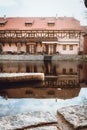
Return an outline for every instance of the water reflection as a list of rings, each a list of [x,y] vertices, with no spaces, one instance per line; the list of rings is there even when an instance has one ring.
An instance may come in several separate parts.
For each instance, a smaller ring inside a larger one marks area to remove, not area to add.
[[[87,65],[85,64],[80,64],[77,62],[69,62],[61,61],[63,62],[56,61],[50,62],[52,61],[25,61],[27,62],[19,61],[21,62],[16,61],[12,61],[10,62],[6,61],[2,61],[1,63],[0,61],[0,72],[3,73],[10,73],[17,72],[15,73],[24,72],[22,73],[31,72],[41,72],[45,74],[45,78],[44,82],[36,82],[18,83],[13,83],[9,84],[5,83],[4,84],[0,83],[0,95],[1,95],[12,98],[32,97],[35,98],[48,98],[57,97],[66,98],[70,98],[75,96],[78,95],[79,91],[80,91],[80,87],[85,87],[87,82],[86,83],[87,79],[86,80],[87,75],[86,70],[87,72]],[[58,88],[62,88],[60,92]],[[18,93],[19,91],[20,93],[20,94]],[[61,94],[62,92],[62,96]],[[78,89],[75,89],[76,88]],[[65,94],[65,97],[64,96]]]
[[[0,69],[1,73],[10,73],[17,72],[15,73],[24,72],[22,73],[31,72],[43,72],[45,75],[45,80],[42,82],[32,82],[12,83],[3,83],[5,84],[0,83],[0,95],[4,97],[5,98],[58,98],[65,99],[72,98],[78,96],[80,89],[82,81],[86,80],[84,78],[84,77],[82,65],[80,65],[76,62],[69,62],[61,61],[63,62],[55,61],[51,62],[51,61],[29,61],[24,62],[20,61],[21,62],[15,61],[10,61],[12,62],[4,61],[2,62],[0,62]]]
[[[71,62],[61,61],[63,62],[56,61],[50,62],[52,61],[25,61],[27,62],[22,61],[18,62],[19,61],[10,61],[12,62],[6,61],[2,61],[4,62],[0,62],[0,73],[17,73],[21,72],[25,73],[28,72],[26,73],[30,72],[28,73],[37,72],[41,72],[45,74],[45,79],[44,86],[50,87],[48,86],[56,87],[54,86],[61,87],[59,86],[64,87],[64,86],[66,87],[70,86],[72,87],[76,87],[80,85],[79,83],[85,83],[86,85],[87,81],[87,78],[86,80],[87,74],[87,64],[80,64],[77,62]]]
[[[55,110],[59,107],[62,107],[68,105],[78,104],[87,101],[87,87],[86,89],[87,81],[87,64],[80,64],[77,62],[69,62],[61,61],[63,62],[55,61],[51,62],[51,61],[26,61],[27,62],[19,61],[21,62],[15,61],[10,61],[12,62],[6,61],[1,61],[0,64],[0,73],[11,73],[15,72],[17,73],[21,72],[25,73],[28,72],[41,72],[45,74],[45,80],[42,82],[35,82],[31,81],[29,82],[25,82],[19,83],[21,82],[15,83],[16,82],[10,83],[0,83],[0,116],[3,116],[12,114],[16,115],[15,114],[23,112],[39,110]]]
[[[24,87],[22,88],[8,88],[10,89],[6,88],[0,90],[0,95],[6,99],[11,98],[54,98],[67,99],[72,98],[78,96],[79,92],[80,92],[80,88],[68,89],[62,89],[48,88],[38,88],[26,87],[28,88]]]
[[[3,73],[12,73],[16,72],[14,73],[25,72],[42,72],[46,74],[44,75],[51,75],[49,76],[53,75],[55,76],[60,74],[64,74],[69,75],[69,74],[76,75],[78,73],[78,69],[77,64],[79,64],[75,62],[71,63],[73,62],[69,62],[61,61],[63,62],[56,61],[50,62],[52,61],[25,61],[27,62],[23,61],[19,61],[21,62],[15,61],[9,61],[11,62],[7,61],[2,61],[4,62],[0,62],[0,72]]]

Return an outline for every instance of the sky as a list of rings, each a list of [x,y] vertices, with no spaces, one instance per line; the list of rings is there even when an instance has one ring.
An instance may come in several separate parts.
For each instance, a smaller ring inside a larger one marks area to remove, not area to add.
[[[0,0],[0,17],[3,17],[5,15],[8,17],[57,17],[55,16],[60,17],[65,17],[63,16],[70,17],[74,17],[80,21],[81,25],[86,25],[87,27],[87,17],[85,11],[86,13],[87,9],[84,5],[83,0]]]

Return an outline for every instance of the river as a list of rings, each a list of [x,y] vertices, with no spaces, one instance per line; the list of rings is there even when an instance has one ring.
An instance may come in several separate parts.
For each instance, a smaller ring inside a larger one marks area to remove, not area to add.
[[[66,61],[40,61],[1,61],[0,64],[0,71],[1,75],[3,73],[30,73],[39,72],[44,73],[45,77],[45,80],[40,82],[36,81],[22,82],[11,83],[7,84],[8,83],[0,84],[0,117],[10,116],[19,114],[27,112],[41,111],[46,112],[44,111],[48,111],[54,114],[56,114],[57,109],[62,107],[74,105],[78,105],[82,103],[86,103],[87,101],[87,63],[72,62]]]

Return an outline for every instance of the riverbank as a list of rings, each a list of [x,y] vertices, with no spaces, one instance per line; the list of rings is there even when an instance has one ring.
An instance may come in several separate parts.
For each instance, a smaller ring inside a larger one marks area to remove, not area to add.
[[[14,60],[23,61],[21,60],[26,61],[36,61],[34,60],[42,61],[45,59],[43,58],[47,55],[12,55],[8,54],[6,55],[0,55],[0,61],[7,60]],[[61,60],[59,61],[64,60],[75,61],[79,61],[79,60],[83,61],[87,61],[87,55],[56,55],[58,54],[51,56],[51,60],[54,60],[52,61],[57,60]],[[49,57],[48,58],[49,60]]]

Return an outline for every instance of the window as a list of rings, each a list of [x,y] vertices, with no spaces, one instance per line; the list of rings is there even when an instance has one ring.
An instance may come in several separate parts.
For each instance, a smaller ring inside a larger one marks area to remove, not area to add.
[[[26,94],[28,94],[32,95],[33,93],[34,92],[30,90],[26,90]]]
[[[30,54],[34,54],[35,52],[35,45],[31,45],[30,44],[29,49]]]
[[[54,26],[55,24],[55,22],[53,21],[48,21],[48,26]]]
[[[4,26],[7,22],[7,20],[1,20],[0,22],[0,26]]]
[[[32,26],[33,25],[33,21],[31,19],[30,21],[26,21],[25,24],[25,26]]]
[[[69,48],[71,50],[73,50],[73,45],[70,45]]]
[[[54,26],[56,24],[52,23],[48,23],[48,26]]]
[[[1,23],[0,22],[0,27],[3,27],[5,25]]]
[[[66,50],[66,45],[63,45],[63,50]]]
[[[71,74],[73,73],[73,69],[71,67],[69,70],[70,75]]]
[[[54,47],[53,45],[49,45],[49,53],[52,54],[53,54],[54,50],[53,51]]]
[[[32,26],[32,23],[25,23],[25,26]]]
[[[62,73],[65,74],[66,74],[66,70],[67,69],[63,68]]]
[[[51,90],[46,93],[49,95],[55,95],[55,92]]]
[[[32,23],[25,23],[25,26],[32,26]]]
[[[71,39],[75,37],[75,33],[74,32],[70,32],[69,34],[69,38],[71,38]]]

